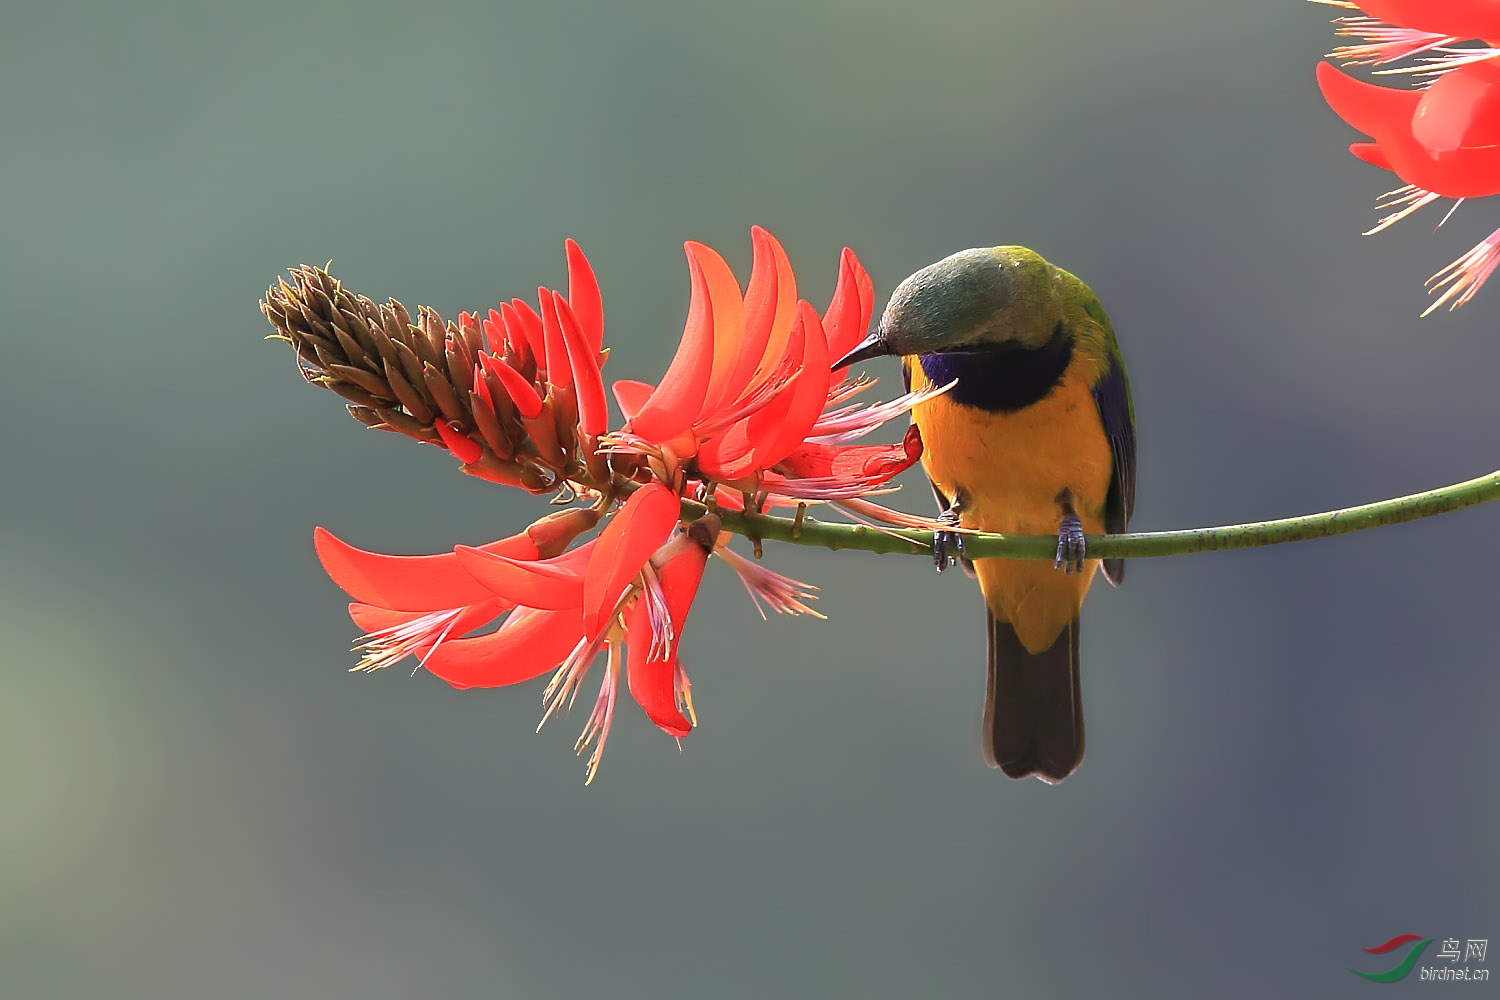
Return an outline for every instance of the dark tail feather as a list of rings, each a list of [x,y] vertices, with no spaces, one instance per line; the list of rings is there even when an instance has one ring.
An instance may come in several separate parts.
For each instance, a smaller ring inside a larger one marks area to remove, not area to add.
[[[1102,561],[1103,570],[1106,577],[1111,586],[1118,587],[1123,583],[1126,559],[1107,559]]]
[[[986,762],[1015,779],[1034,774],[1050,784],[1063,780],[1078,767],[1084,755],[1085,737],[1079,674],[1079,621],[1075,618],[1048,650],[1034,655],[1024,648],[1010,624],[999,620],[987,611],[988,637],[988,680],[982,738]]]

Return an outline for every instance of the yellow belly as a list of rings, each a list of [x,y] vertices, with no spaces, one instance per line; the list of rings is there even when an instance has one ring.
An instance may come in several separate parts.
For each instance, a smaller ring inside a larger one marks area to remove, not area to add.
[[[1042,401],[1014,413],[992,413],[951,402],[945,395],[920,405],[912,411],[924,443],[922,462],[929,476],[949,498],[964,496],[961,525],[985,531],[1017,534],[1056,535],[1062,516],[1060,498],[1067,490],[1087,534],[1104,533],[1104,508],[1112,476],[1112,455],[1088,381],[1097,368],[1094,361],[1080,356],[1073,361],[1057,388]],[[1031,652],[1045,651],[1077,614],[1100,561],[1087,559],[1083,574],[1064,574],[1049,561],[984,559],[974,565],[987,605],[997,618],[1010,622],[1022,644]],[[919,364],[913,357],[908,360],[913,390],[929,383]]]

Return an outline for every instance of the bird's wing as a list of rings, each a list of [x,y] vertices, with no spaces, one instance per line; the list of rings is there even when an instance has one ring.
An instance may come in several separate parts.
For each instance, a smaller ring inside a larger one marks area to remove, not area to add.
[[[1134,507],[1135,493],[1136,438],[1129,384],[1122,362],[1115,351],[1107,374],[1093,387],[1093,393],[1111,449],[1113,461],[1113,477],[1106,501],[1105,531],[1112,534],[1125,532]],[[1107,579],[1116,587],[1123,581],[1125,562],[1120,559],[1105,560],[1103,566]]]

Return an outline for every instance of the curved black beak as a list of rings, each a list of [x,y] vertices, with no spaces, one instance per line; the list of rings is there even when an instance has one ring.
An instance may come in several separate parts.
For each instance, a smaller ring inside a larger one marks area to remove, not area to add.
[[[850,365],[877,357],[888,356],[892,353],[885,339],[880,333],[876,332],[869,335],[859,345],[832,364],[830,371],[837,371]]]

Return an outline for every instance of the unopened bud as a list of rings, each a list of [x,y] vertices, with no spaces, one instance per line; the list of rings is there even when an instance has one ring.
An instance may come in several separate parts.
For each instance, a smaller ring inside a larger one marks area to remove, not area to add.
[[[542,558],[551,558],[563,552],[574,539],[597,525],[600,515],[593,508],[572,508],[547,515],[526,528],[526,534],[537,547]]]

